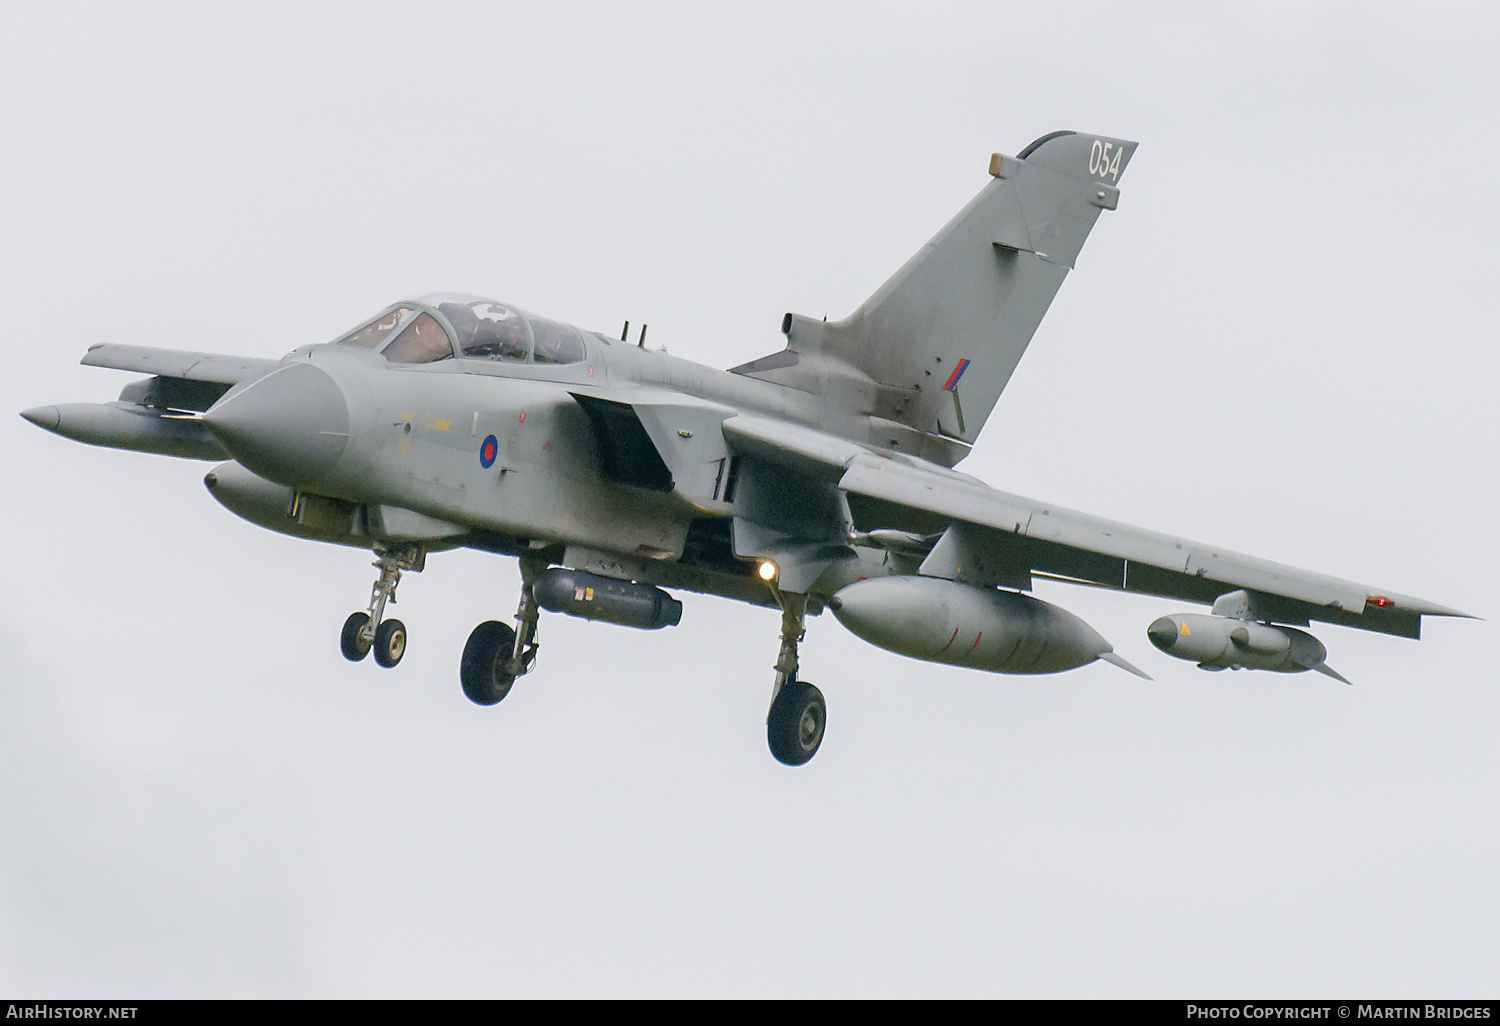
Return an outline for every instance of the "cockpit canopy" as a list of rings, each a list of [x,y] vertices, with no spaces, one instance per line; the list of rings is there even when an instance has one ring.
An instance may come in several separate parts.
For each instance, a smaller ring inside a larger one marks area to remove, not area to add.
[[[392,363],[420,364],[458,357],[540,364],[569,364],[586,360],[586,350],[581,333],[570,325],[541,318],[509,305],[475,297],[443,294],[424,297],[393,306],[340,339],[336,343],[376,350]]]

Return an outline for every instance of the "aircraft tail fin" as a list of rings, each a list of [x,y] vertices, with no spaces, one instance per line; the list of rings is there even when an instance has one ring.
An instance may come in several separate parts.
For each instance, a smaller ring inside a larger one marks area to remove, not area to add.
[[[1118,204],[1117,184],[1138,145],[1133,142],[1073,132],[1056,132],[1038,139],[1014,157],[995,155],[990,164],[991,182],[847,319],[828,323],[789,313],[783,323],[788,351],[735,369],[739,372],[792,384],[812,368],[795,369],[799,361],[818,365],[819,389],[833,406],[858,401],[869,416],[949,441],[928,447],[930,459],[946,448],[955,462],[976,439],[1101,212]],[[855,379],[840,382],[839,368]]]

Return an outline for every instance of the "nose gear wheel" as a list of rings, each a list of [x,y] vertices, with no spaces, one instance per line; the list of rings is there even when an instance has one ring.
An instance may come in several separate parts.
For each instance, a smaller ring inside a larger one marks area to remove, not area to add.
[[[370,603],[367,610],[353,613],[345,621],[340,638],[341,653],[350,661],[360,662],[373,650],[376,663],[386,669],[399,664],[407,646],[407,632],[400,620],[383,620],[386,603],[396,601],[395,593],[403,571],[420,572],[425,564],[426,549],[419,545],[399,545],[388,547],[377,547],[375,567],[381,572],[372,587]]]
[[[385,668],[391,668],[398,664],[405,652],[407,635],[404,625],[399,619],[389,619],[381,622],[376,632],[373,644],[374,657],[377,664]]]
[[[369,654],[373,639],[365,636],[364,631],[371,619],[366,612],[355,612],[348,617],[342,629],[340,641],[341,650],[346,659],[356,663],[362,660]]]

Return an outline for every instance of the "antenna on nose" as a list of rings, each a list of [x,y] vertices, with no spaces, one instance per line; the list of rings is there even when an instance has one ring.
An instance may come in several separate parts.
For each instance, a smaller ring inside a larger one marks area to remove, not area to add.
[[[621,341],[628,341],[629,320],[626,320],[622,329]]]
[[[638,344],[638,347],[644,348],[644,342],[648,325],[643,323],[641,327]]]

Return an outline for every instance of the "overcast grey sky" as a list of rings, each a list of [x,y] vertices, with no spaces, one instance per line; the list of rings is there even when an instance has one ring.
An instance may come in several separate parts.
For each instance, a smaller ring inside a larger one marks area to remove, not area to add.
[[[7,319],[0,427],[8,576],[0,615],[0,992],[44,996],[984,995],[999,996],[1494,996],[1500,989],[1495,634],[1492,622],[1429,622],[1421,644],[1331,627],[1318,631],[1351,689],[1320,677],[1205,673],[1151,650],[1145,626],[1183,604],[1052,585],[1038,591],[1089,621],[1155,683],[1101,664],[1049,678],[1002,677],[918,663],[866,646],[826,616],[810,622],[802,669],[829,698],[829,735],[813,764],[790,771],[765,752],[764,728],[777,616],[689,594],[681,627],[653,634],[547,616],[539,670],[491,710],[461,697],[456,662],[470,627],[515,609],[514,563],[478,552],[437,555],[399,593],[412,648],[394,673],[342,660],[336,633],[374,579],[367,555],[281,537],[234,519],[202,489],[203,464],[85,447],[45,434],[13,414],[40,403],[112,400],[130,376],[76,365],[90,343],[108,341],[270,356],[331,337],[395,298],[440,288],[491,295],[601,331],[640,321],[675,354],[723,368],[779,349],[782,312],[846,315],[984,184],[988,156],[1063,127],[1140,140],[1117,211],[1103,217],[964,469],[1001,488],[1495,616],[1496,173],[1499,18],[1492,5],[1258,4],[969,5],[7,4],[0,8],[0,290]]]

